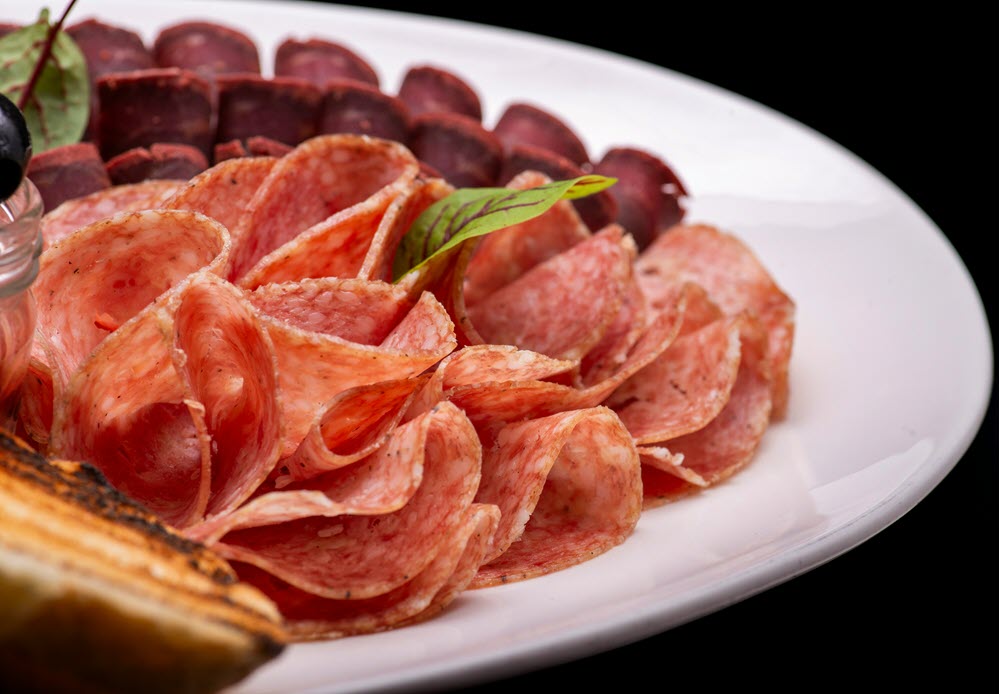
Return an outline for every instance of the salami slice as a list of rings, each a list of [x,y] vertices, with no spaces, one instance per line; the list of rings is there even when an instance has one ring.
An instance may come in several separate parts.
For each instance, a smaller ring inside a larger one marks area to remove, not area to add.
[[[269,157],[244,157],[219,163],[187,181],[162,205],[166,208],[188,210],[201,213],[217,221],[229,230],[233,244],[238,245],[241,240],[232,233],[239,230],[239,220],[256,192],[274,166],[276,159]]]
[[[507,147],[523,144],[531,145],[549,150],[565,158],[580,167],[587,167],[590,163],[590,158],[585,145],[580,138],[562,119],[537,105],[524,102],[514,102],[507,106],[494,126],[493,131]]]
[[[159,68],[107,74],[99,78],[97,84],[100,108],[96,131],[101,156],[106,160],[136,147],[147,147],[160,142],[186,144],[197,148],[207,157],[211,156],[215,139],[214,118],[214,97],[211,84],[195,72],[178,68]]]
[[[570,201],[561,200],[539,217],[492,233],[482,238],[466,269],[463,289],[466,305],[474,305],[493,292],[505,286],[535,266],[590,237],[591,233],[581,219]],[[518,190],[524,190],[548,183],[552,179],[538,172],[528,171],[508,182],[507,187]]]
[[[53,210],[64,202],[106,189],[111,185],[101,154],[93,143],[82,142],[74,144],[64,145],[39,153],[31,158],[26,174],[38,190],[46,210]]]
[[[289,77],[267,77],[251,74],[232,74],[216,76],[217,96],[217,128],[215,136],[216,141],[245,140],[253,136],[261,136],[293,147],[314,135],[323,97],[320,89],[307,80]]]
[[[464,530],[481,477],[481,447],[473,427],[455,406],[443,402],[439,407],[399,427],[385,444],[368,458],[315,479],[311,489],[268,493],[195,532],[224,557],[253,565],[310,594],[330,599],[359,600],[385,595],[405,585],[432,565],[436,556],[466,542]],[[407,492],[385,504],[378,501],[384,496],[386,475],[404,480]]]
[[[481,123],[482,119],[482,107],[479,95],[466,79],[449,70],[436,66],[423,64],[411,66],[403,76],[397,95],[407,106],[414,117],[427,113],[449,113],[461,115]]]
[[[740,322],[733,318],[720,320],[679,338],[655,360],[623,384],[607,401],[607,405],[614,409],[639,444],[666,441],[702,428],[715,418],[728,401],[739,370],[741,360]]]
[[[330,399],[349,388],[416,376],[437,363],[455,348],[454,327],[443,307],[431,294],[425,294],[415,303],[411,303],[404,290],[379,282],[325,278],[281,285],[264,285],[249,295],[274,343],[282,378],[284,418],[286,425],[284,455],[290,455],[303,439]],[[361,320],[363,306],[380,306]]]
[[[528,271],[516,280],[468,308],[470,320],[486,342],[515,345],[557,358],[578,359],[597,344],[621,307],[631,272],[631,257],[629,248],[622,236],[620,227],[613,226]]]
[[[279,76],[305,79],[324,89],[333,80],[352,80],[375,88],[379,88],[379,76],[369,61],[350,48],[340,43],[314,37],[305,40],[293,38],[288,38],[281,42],[276,49],[274,63],[274,75]]]
[[[616,220],[634,236],[640,249],[645,249],[659,233],[681,222],[686,212],[681,201],[689,195],[683,183],[670,166],[660,158],[650,152],[632,147],[615,147],[608,150],[594,168],[595,173],[616,178],[619,182],[608,191],[616,200],[618,209]]]
[[[427,620],[446,609],[462,591],[470,585],[489,547],[499,519],[499,511],[494,505],[472,504],[454,537],[423,571],[402,586],[382,595],[360,600],[339,600],[322,598],[299,589],[251,565],[235,563],[240,578],[259,587],[279,606],[285,621],[286,629],[296,641],[339,638],[397,628]]]
[[[147,210],[122,213],[87,226],[42,253],[39,271],[34,287],[38,310],[37,329],[47,335],[58,357],[54,366],[59,374],[69,375],[111,330],[127,321],[155,299],[195,271],[206,267],[219,274],[227,261],[230,245],[228,232],[216,222],[200,214],[186,211]],[[74,297],[71,305],[66,303],[66,297]]]
[[[472,584],[477,588],[543,575],[583,562],[623,542],[636,527],[643,503],[639,456],[630,436],[615,414],[604,407],[567,412],[506,426],[497,435],[495,446],[484,446],[483,478],[476,501],[498,504],[502,514],[492,553]]]
[[[150,305],[104,340],[70,380],[54,410],[51,452],[67,459],[93,461],[113,486],[139,502],[175,527],[182,528],[203,517],[210,491],[211,442],[205,419],[204,407],[196,400],[178,366],[179,357],[173,345],[171,320],[161,305]]]
[[[238,280],[263,258],[300,234],[340,213],[345,213],[321,231],[314,232],[309,242],[324,243],[328,240],[334,243],[343,238],[341,232],[354,233],[358,225],[337,225],[349,218],[348,208],[364,202],[388,186],[398,192],[417,176],[418,165],[411,152],[398,143],[355,135],[318,136],[298,146],[278,161],[249,204],[234,233],[239,242],[234,248],[234,257],[229,279]],[[378,202],[387,206],[394,196],[386,192]],[[307,244],[298,246],[300,254],[311,247]]]
[[[208,168],[208,161],[203,152],[193,146],[163,143],[156,143],[147,148],[135,148],[122,153],[107,161],[105,165],[112,184],[117,185],[136,183],[152,179],[187,180]]]
[[[93,139],[96,134],[96,124],[100,108],[97,87],[97,79],[105,74],[155,68],[155,64],[151,51],[138,33],[130,29],[105,23],[95,18],[91,18],[66,27],[65,31],[73,40],[84,55],[91,85],[91,113],[85,134],[85,139]]]
[[[157,208],[183,185],[182,181],[168,180],[148,180],[132,184],[117,185],[80,197],[68,200],[45,214],[42,219],[41,228],[45,248],[52,246],[82,227],[122,212],[134,211]]]
[[[278,489],[291,481],[307,479],[327,471],[343,467],[371,454],[383,444],[403,419],[415,395],[427,379],[414,378],[372,384],[349,389],[335,396],[319,414],[303,441],[288,458],[282,461],[283,475],[275,481]]]
[[[208,77],[232,73],[261,73],[260,62],[257,46],[245,33],[234,28],[207,21],[185,21],[164,28],[155,37],[152,48],[153,58],[159,67],[173,67],[191,70]]]
[[[447,112],[427,112],[414,116],[408,146],[418,158],[456,187],[486,187],[496,185],[503,161],[503,151],[502,144],[497,137],[483,127],[479,121],[466,115]]]
[[[753,252],[738,238],[717,228],[701,225],[687,225],[675,227],[659,237],[637,260],[637,269],[645,290],[652,296],[662,288],[679,281],[691,281],[702,286],[725,313],[733,315],[749,309],[759,316],[769,335],[768,360],[773,378],[773,417],[778,420],[786,415],[788,395],[788,366],[791,356],[794,333],[795,304],[777,284]]]
[[[726,406],[707,426],[692,433],[670,440],[668,444],[671,453],[682,457],[683,471],[658,464],[646,466],[643,472],[645,501],[647,507],[656,506],[726,480],[751,462],[771,419],[773,386],[768,355],[769,339],[766,327],[751,314],[741,324],[741,361],[739,371]]]
[[[348,79],[334,79],[326,83],[323,89],[323,101],[321,105],[317,127],[317,134],[336,133],[352,133],[374,136],[406,143],[410,137],[410,113],[404,102],[398,98],[383,92],[375,86]]]

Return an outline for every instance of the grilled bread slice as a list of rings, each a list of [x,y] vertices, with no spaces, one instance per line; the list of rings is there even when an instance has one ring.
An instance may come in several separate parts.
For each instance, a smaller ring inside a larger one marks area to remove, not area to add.
[[[95,468],[85,463],[47,459],[33,452],[24,442],[0,430],[0,691],[144,692],[213,692],[239,681],[284,650],[286,642],[280,615],[272,602],[256,589],[239,581],[229,565],[200,544],[190,541],[111,487]]]

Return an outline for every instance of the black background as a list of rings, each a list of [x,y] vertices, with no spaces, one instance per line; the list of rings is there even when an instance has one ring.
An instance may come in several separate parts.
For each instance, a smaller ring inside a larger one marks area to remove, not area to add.
[[[945,233],[972,271],[986,306],[996,355],[996,311],[992,259],[997,232],[992,214],[995,83],[992,19],[948,14],[944,7],[885,15],[873,3],[802,4],[799,11],[775,13],[750,2],[737,11],[716,3],[682,8],[660,3],[608,2],[584,6],[567,3],[467,3],[460,5],[421,4],[412,11],[519,29],[610,50],[697,77],[770,106],[829,136],[882,172],[916,202]],[[998,476],[996,375],[991,402],[978,437],[950,474],[916,508],[878,535],[842,556],[776,588],[659,635],[577,661],[478,685],[474,691],[497,692],[522,688],[577,688],[605,681],[621,692],[629,685],[656,690],[693,683],[713,689],[760,684],[781,690],[948,684],[952,692],[996,675],[997,556],[994,552]],[[367,6],[400,9],[387,3],[359,3]]]

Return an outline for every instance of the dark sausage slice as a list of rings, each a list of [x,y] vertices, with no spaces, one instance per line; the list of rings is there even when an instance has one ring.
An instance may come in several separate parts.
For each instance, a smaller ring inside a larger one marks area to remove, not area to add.
[[[107,174],[104,163],[95,144],[87,142],[59,146],[33,156],[28,167],[27,176],[39,190],[46,211],[51,211],[67,200],[80,197],[110,187],[111,183]]]
[[[426,113],[438,113],[443,112],[460,114],[478,121],[482,122],[482,108],[480,98],[474,89],[464,80],[454,73],[430,65],[418,65],[410,68],[404,76],[397,96],[404,102],[414,116]]]
[[[586,148],[582,141],[568,125],[555,115],[528,103],[518,102],[509,105],[498,120],[493,131],[507,147],[522,144],[532,145],[550,150],[581,167],[589,166],[590,160]]]
[[[316,123],[322,97],[320,89],[304,79],[285,77],[266,78],[258,75],[243,74],[239,75],[221,75],[216,78],[218,93],[218,126],[216,139],[219,143],[235,139],[245,140],[253,136],[262,136],[293,146],[316,134]]]
[[[456,187],[483,187],[496,185],[503,159],[502,145],[497,137],[472,118],[452,113],[425,113],[415,118],[409,145],[414,154],[432,170],[440,172],[447,182]]]
[[[316,38],[301,40],[289,38],[282,42],[276,50],[274,72],[275,76],[295,77],[309,80],[321,88],[331,79],[351,79],[379,88],[379,77],[370,63],[352,50],[341,44]]]
[[[376,87],[348,79],[338,79],[327,82],[318,124],[318,134],[353,133],[385,138],[404,143],[408,141],[410,128],[410,114],[405,104],[399,99],[381,91]]]
[[[258,49],[254,41],[241,31],[214,23],[201,21],[186,21],[164,28],[155,38],[152,49],[155,62],[159,67],[177,67],[195,71],[207,77],[233,73],[261,73]]]

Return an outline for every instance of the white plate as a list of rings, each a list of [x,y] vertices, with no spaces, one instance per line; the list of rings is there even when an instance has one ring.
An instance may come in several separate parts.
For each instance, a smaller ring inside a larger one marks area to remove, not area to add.
[[[274,46],[285,36],[324,36],[353,47],[376,66],[386,91],[394,91],[407,66],[423,61],[450,67],[473,83],[483,96],[486,124],[492,124],[510,100],[531,100],[564,117],[583,137],[595,159],[611,145],[632,144],[662,155],[680,174],[694,195],[689,218],[726,227],[747,241],[798,305],[797,332],[791,370],[790,416],[767,432],[754,464],[729,482],[700,495],[644,514],[632,539],[584,565],[528,582],[466,593],[443,615],[424,624],[381,634],[295,646],[233,690],[236,694],[349,691],[452,685],[486,680],[588,655],[663,631],[743,599],[818,566],[873,536],[915,506],[951,469],[968,446],[984,416],[993,376],[992,348],[983,309],[967,271],[940,232],[916,206],[878,173],[838,146],[797,123],[756,104],[695,80],[618,56],[514,32],[440,20],[366,10],[294,3],[124,2],[93,0],[76,9],[74,19],[95,16],[135,27],[151,40],[159,26],[198,16],[241,28],[259,42],[267,71]],[[18,8],[13,19],[33,19],[27,8]]]

